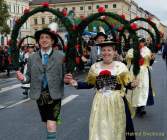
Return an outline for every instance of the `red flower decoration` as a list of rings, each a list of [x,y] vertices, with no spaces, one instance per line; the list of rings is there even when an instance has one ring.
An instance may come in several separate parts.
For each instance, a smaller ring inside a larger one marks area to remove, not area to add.
[[[149,17],[148,16],[147,21],[151,21],[152,19],[153,18]]]
[[[113,24],[110,25],[112,29],[113,28],[116,26]]]
[[[160,49],[162,47],[160,46],[162,45],[158,44],[157,43],[156,48]]]
[[[77,57],[75,58],[76,64],[80,64],[80,57]]]
[[[74,31],[78,29],[78,25],[73,25],[72,27],[72,31],[73,29]]]
[[[138,27],[136,23],[131,23],[130,26],[132,30],[136,30]]]
[[[74,47],[78,50],[80,49],[80,45],[78,44]]]
[[[44,7],[50,8],[49,7],[49,3],[47,2],[43,2],[40,4]]]
[[[135,19],[139,19],[141,17],[137,16],[136,15]]]
[[[65,7],[62,11],[64,17],[65,16],[66,18],[67,14],[67,9]]]
[[[104,6],[100,6],[98,9],[98,12],[101,13],[105,12],[105,7]]]
[[[125,15],[123,14],[122,13],[121,18],[125,20]]]
[[[111,72],[107,70],[104,70],[100,72],[99,75],[111,76]]]
[[[144,58],[142,56],[139,60],[139,64],[140,66],[144,64]]]
[[[121,26],[117,29],[119,32],[123,30],[123,26]]]
[[[63,51],[67,51],[68,47],[66,44],[63,49],[65,50]]]
[[[30,11],[30,9],[26,8],[24,10],[24,14],[28,14]]]

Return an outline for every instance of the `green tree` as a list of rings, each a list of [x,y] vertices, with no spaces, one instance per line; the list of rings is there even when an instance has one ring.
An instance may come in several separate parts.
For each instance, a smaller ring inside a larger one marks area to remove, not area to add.
[[[0,33],[10,34],[8,33],[10,33],[10,29],[8,25],[7,26],[7,21],[10,16],[8,11],[8,7],[5,1],[4,0],[0,0]]]

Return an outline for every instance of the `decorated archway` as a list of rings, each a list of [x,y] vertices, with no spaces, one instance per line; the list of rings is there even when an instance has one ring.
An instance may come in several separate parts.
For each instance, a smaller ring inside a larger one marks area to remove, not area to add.
[[[72,35],[73,29],[73,25],[69,19],[69,18],[66,17],[65,14],[59,11],[52,8],[51,7],[50,9],[48,4],[45,4],[41,6],[36,8],[31,11],[29,9],[25,9],[24,11],[24,15],[20,17],[20,18],[16,20],[16,23],[13,29],[11,36],[12,55],[12,60],[13,60],[12,62],[16,69],[18,68],[19,49],[17,47],[17,40],[19,32],[19,31],[22,26],[28,19],[29,18],[33,15],[39,12],[49,12],[57,16],[60,20],[66,29],[69,34],[69,37],[68,44],[70,44],[72,48],[73,47],[71,42],[73,37]]]
[[[152,22],[150,18],[146,18],[148,19],[144,18],[137,17],[133,19],[129,22],[132,23],[139,21],[142,21],[147,23],[154,29],[155,33],[155,45],[151,46],[153,47],[152,50],[152,51],[156,53],[156,51],[157,53],[160,48],[161,48],[160,43],[161,33],[158,29],[155,23],[153,21]]]
[[[24,14],[21,18],[16,21],[16,24],[13,30],[11,38],[12,48],[13,54],[12,52],[13,62],[16,67],[18,66],[18,60],[19,50],[17,47],[16,41],[18,36],[18,33],[22,25],[26,22],[29,17],[39,12],[49,12],[57,16],[65,27],[68,33],[68,41],[67,46],[64,46],[64,48],[66,56],[66,62],[67,70],[68,72],[72,72],[77,64],[79,63],[80,58],[82,55],[82,49],[79,43],[80,43],[81,37],[84,30],[86,26],[87,26],[92,22],[96,20],[100,20],[98,19],[103,16],[114,18],[112,19],[119,21],[121,26],[118,29],[119,33],[120,32],[124,29],[128,30],[131,34],[131,37],[133,41],[134,50],[134,67],[133,71],[135,75],[137,75],[139,71],[139,67],[138,60],[140,59],[140,55],[138,47],[138,38],[134,29],[132,25],[126,20],[119,15],[109,12],[102,12],[96,13],[86,18],[84,18],[78,25],[75,21],[75,19],[70,19],[67,15],[67,14],[51,8],[50,9],[48,5],[44,5],[42,6],[37,8],[31,11],[27,10],[25,10]],[[112,25],[111,25],[105,21],[104,22],[109,26],[112,28]]]
[[[137,27],[137,25],[133,25],[134,27],[134,29],[137,33],[137,31],[142,30],[146,31],[150,36],[152,40],[152,44],[154,47],[150,47],[151,51],[153,51],[153,48],[156,46],[156,39],[155,41],[156,37],[150,30],[143,27]],[[130,37],[130,33],[127,37],[124,32],[125,32],[125,29],[124,29],[120,32],[119,36],[120,40],[123,36],[125,43],[125,44],[129,44],[130,43],[131,35]],[[126,48],[129,49],[131,48]]]
[[[77,28],[78,26],[77,38],[76,42],[79,42],[83,32],[86,27],[92,22],[98,19],[102,16],[110,17],[118,21],[119,21],[122,26],[121,25],[118,29],[120,32],[123,29],[130,30],[128,31],[132,34],[131,35],[134,45],[133,45],[134,47],[134,62],[133,60],[134,65],[133,69],[134,75],[137,75],[139,73],[140,69],[138,61],[139,61],[140,57],[140,52],[138,46],[138,38],[135,31],[133,27],[129,22],[129,21],[126,20],[119,15],[116,14],[111,12],[98,12],[100,13],[96,13],[88,17],[83,19],[78,25]],[[78,54],[80,55],[80,53],[78,50]]]
[[[105,21],[105,17],[104,19],[99,18],[99,19],[96,20],[99,21],[103,22],[109,27],[111,35],[112,35],[114,41],[116,41],[117,37],[116,39],[116,32],[112,29],[114,29],[113,25],[111,24],[106,20]]]
[[[85,28],[92,22],[99,19],[100,17],[105,16],[110,17],[118,21],[122,24],[126,26],[126,24],[128,28],[129,22],[128,21],[123,19],[124,18],[120,18],[122,17],[114,13],[110,12],[99,12],[101,13],[97,13],[93,14],[86,18],[81,21],[78,26],[79,30],[78,28],[78,33],[81,34],[82,34]],[[112,26],[111,24],[110,26]]]
[[[19,42],[18,45],[18,49],[20,49],[25,39],[31,38],[34,39],[34,36],[25,36],[27,37],[23,37]]]
[[[153,33],[148,29],[142,27],[138,27],[140,28],[136,29],[136,31],[143,30],[147,32],[150,36],[152,40],[152,46],[156,46],[156,40],[154,39],[156,39]],[[153,52],[153,50],[152,49],[156,47],[154,47],[148,46],[151,51]],[[130,39],[131,38],[127,39],[130,40]]]

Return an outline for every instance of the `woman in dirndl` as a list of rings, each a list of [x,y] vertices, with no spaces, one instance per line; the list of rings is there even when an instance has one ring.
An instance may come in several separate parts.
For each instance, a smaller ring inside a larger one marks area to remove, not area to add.
[[[88,74],[86,82],[77,81],[73,78],[71,74],[66,74],[64,79],[71,79],[69,83],[74,86],[78,89],[84,89],[95,88],[95,94],[92,106],[90,118],[89,131],[89,140],[135,140],[135,134],[128,103],[125,97],[125,87],[130,88],[130,89],[136,87],[138,83],[137,80],[131,81],[129,70],[124,63],[118,61],[114,61],[116,43],[110,41],[106,41],[97,45],[101,46],[101,52],[103,60],[99,62],[94,63],[91,67]]]
[[[154,105],[153,91],[152,87],[151,80],[150,66],[152,65],[155,58],[155,56],[147,46],[145,46],[145,42],[146,42],[144,38],[143,38],[139,40],[139,44],[140,52],[141,57],[139,61],[140,69],[140,71],[137,77],[134,76],[132,71],[133,67],[133,64],[131,63],[133,59],[133,49],[130,49],[127,53],[126,60],[127,58],[127,64],[130,70],[132,77],[137,78],[139,82],[139,84],[135,89],[127,91],[127,98],[130,103],[136,110],[137,115],[141,117],[145,115],[146,114],[145,107],[148,106]]]

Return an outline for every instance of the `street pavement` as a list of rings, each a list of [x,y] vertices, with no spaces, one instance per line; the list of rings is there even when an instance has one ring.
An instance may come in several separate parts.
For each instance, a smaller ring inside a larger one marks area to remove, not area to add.
[[[0,140],[46,140],[46,130],[43,123],[41,122],[39,113],[37,107],[36,102],[31,100],[21,93],[24,91],[20,87],[20,83],[15,77],[15,73],[12,73],[9,79],[4,74],[0,74]],[[137,136],[137,140],[167,140],[167,118],[166,120],[167,112],[167,107],[166,103],[167,99],[167,72],[165,64],[160,55],[157,55],[157,59],[153,65],[152,74],[152,83],[154,87],[155,93],[155,105],[150,107],[146,108],[147,113],[145,117],[141,118],[137,117],[134,118],[134,124]],[[94,93],[93,89],[87,90],[76,90],[75,88],[65,85],[65,96],[62,103],[62,108],[61,113],[62,123],[58,126],[57,135],[57,140],[88,140],[88,135],[89,117]],[[84,80],[86,74],[81,73],[75,77],[80,80]]]

